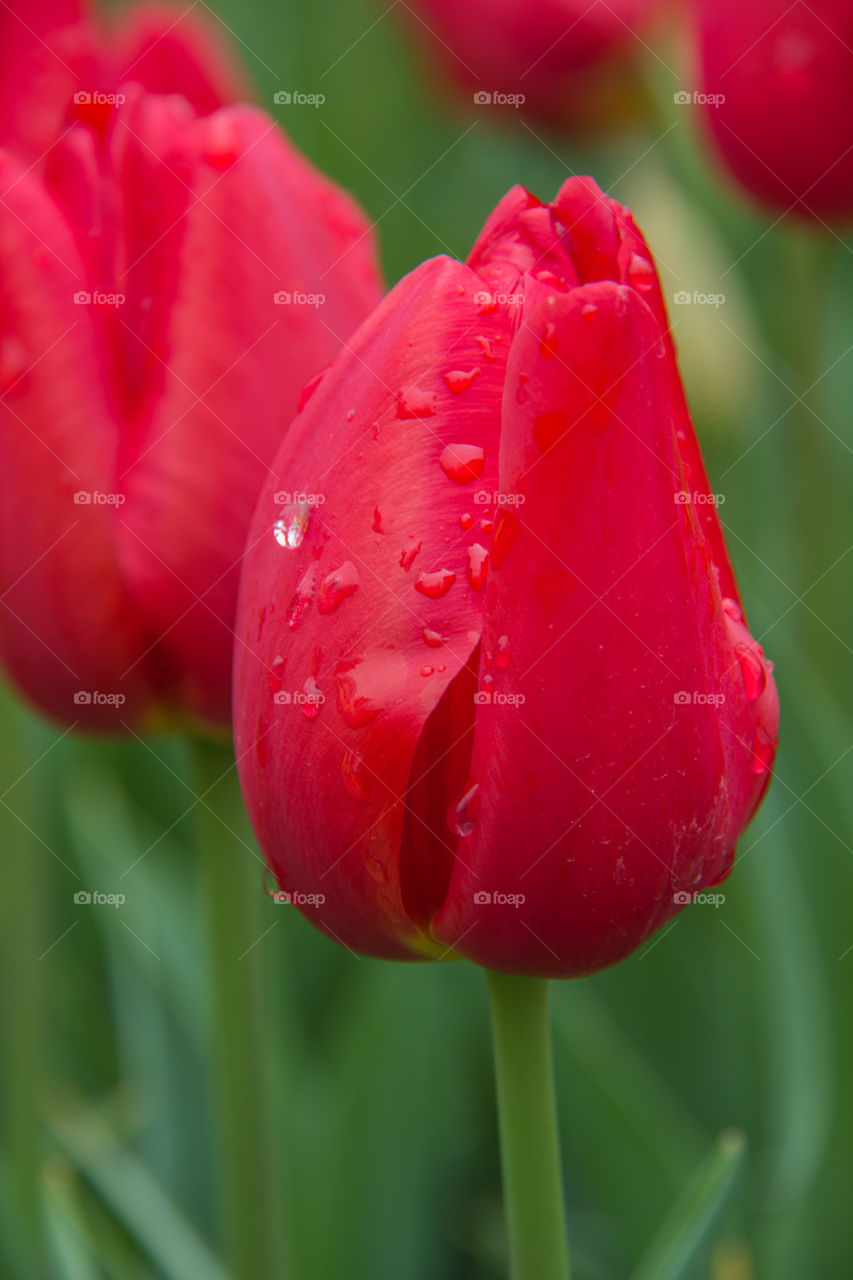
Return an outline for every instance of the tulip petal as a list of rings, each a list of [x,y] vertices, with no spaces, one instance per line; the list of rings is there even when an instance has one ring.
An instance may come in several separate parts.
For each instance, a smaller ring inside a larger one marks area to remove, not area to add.
[[[767,778],[752,771],[751,747],[763,717],[768,738],[775,734],[771,706],[748,701],[732,645],[709,542],[691,504],[677,501],[684,483],[667,353],[659,325],[638,290],[603,279],[563,294],[540,289],[529,302],[509,359],[501,435],[500,487],[524,495],[510,548],[489,573],[480,688],[488,675],[491,700],[477,708],[470,777],[479,785],[479,811],[469,836],[462,837],[446,903],[433,924],[436,937],[482,964],[507,971],[577,975],[611,964],[636,947],[680,907],[678,896],[721,879],[730,866],[734,841]],[[560,337],[556,355],[541,346],[547,325]],[[485,666],[503,643],[510,662]],[[526,396],[521,404],[514,393],[523,374]]]
[[[91,304],[84,268],[63,218],[35,178],[0,153],[0,183],[4,208],[0,227],[0,473],[15,480],[5,486],[0,511],[0,642],[4,660],[18,683],[37,702],[61,719],[94,728],[115,727],[116,715],[133,723],[154,693],[149,684],[155,657],[140,660],[152,648],[150,638],[136,621],[120,575],[115,546],[118,503],[123,497],[114,481],[118,435],[107,398],[96,307]],[[122,697],[124,703],[98,701],[96,695]]]
[[[244,794],[261,843],[285,890],[326,896],[322,906],[305,910],[313,922],[350,947],[388,957],[441,955],[425,925],[444,893],[456,839],[444,821],[430,817],[421,741],[429,723],[455,724],[459,697],[469,723],[474,681],[466,672],[481,635],[482,599],[466,580],[469,546],[486,536],[478,521],[492,519],[497,477],[496,445],[509,329],[502,311],[479,314],[480,278],[459,263],[439,258],[420,267],[396,287],[333,363],[286,435],[273,479],[260,496],[243,570],[235,663],[235,734]],[[326,700],[318,706],[308,701],[318,688]],[[421,834],[404,843],[404,826]],[[278,489],[291,503],[273,500]]]
[[[181,700],[204,717],[227,719],[231,699],[220,674],[230,666],[233,618],[245,517],[306,380],[328,361],[380,296],[370,233],[356,205],[300,156],[261,111],[237,106],[196,121],[181,104],[146,96],[121,114],[114,131],[124,239],[118,280],[128,298],[124,321],[125,359],[141,392],[123,440],[121,476],[129,499],[121,521],[122,561],[147,622],[186,677]],[[277,304],[286,292],[292,303]]]

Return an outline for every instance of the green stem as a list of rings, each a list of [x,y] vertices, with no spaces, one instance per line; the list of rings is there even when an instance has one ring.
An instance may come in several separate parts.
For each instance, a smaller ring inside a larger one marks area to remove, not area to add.
[[[569,1267],[548,1012],[547,980],[488,972],[491,1001],[502,1168],[510,1247],[512,1280],[569,1280]]]
[[[214,1088],[218,1144],[216,1159],[227,1257],[232,1280],[279,1280],[282,1274],[278,1256],[278,1212],[270,1117],[272,1113],[267,1066],[268,1047],[264,1035],[263,969],[261,880],[263,864],[248,833],[231,750],[206,742],[193,742],[195,789],[200,801],[195,808],[200,872],[203,884],[211,987]]]

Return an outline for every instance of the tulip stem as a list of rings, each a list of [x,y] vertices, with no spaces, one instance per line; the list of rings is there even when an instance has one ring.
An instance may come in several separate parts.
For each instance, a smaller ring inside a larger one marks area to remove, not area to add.
[[[212,1082],[215,1117],[215,1158],[228,1271],[233,1280],[279,1280],[276,1191],[267,1072],[268,1046],[264,1040],[263,1009],[263,924],[261,920],[263,863],[252,842],[240,796],[232,751],[214,743],[193,741],[194,788],[199,799],[195,806],[198,861],[206,918],[213,1049]]]
[[[569,1280],[569,1265],[548,1010],[548,982],[544,979],[488,972],[491,1003],[502,1170],[511,1260],[511,1280]]]

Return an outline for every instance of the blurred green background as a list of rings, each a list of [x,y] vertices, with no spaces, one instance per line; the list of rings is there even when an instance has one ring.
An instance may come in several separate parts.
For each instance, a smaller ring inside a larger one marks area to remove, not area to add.
[[[851,722],[851,500],[853,489],[853,265],[850,240],[776,223],[749,208],[709,157],[695,109],[672,104],[685,73],[674,37],[647,57],[635,113],[605,136],[574,141],[517,119],[452,104],[429,81],[402,12],[359,0],[317,0],[313,5],[227,0],[216,6],[258,87],[259,100],[316,163],[356,195],[376,224],[388,283],[436,252],[464,257],[491,207],[515,181],[548,199],[571,172],[588,172],[633,210],[658,258],[669,303],[677,290],[725,294],[724,305],[671,307],[685,381],[754,633],[775,661],[784,719],[775,781],[725,886],[723,907],[693,906],[617,970],[552,987],[559,1108],[576,1280],[618,1280],[629,1275],[721,1131],[735,1126],[747,1136],[748,1155],[722,1218],[682,1275],[688,1280],[849,1280],[851,1269],[853,977]],[[506,1274],[485,977],[471,965],[406,966],[355,958],[267,897],[231,775],[216,793],[217,806],[231,806],[228,833],[211,816],[183,742],[172,740],[100,742],[72,737],[32,716],[5,697],[0,780],[3,1082],[0,1274],[22,1280],[226,1280],[223,1243],[230,1229],[218,1204],[223,1144],[250,1163],[237,1170],[262,1255],[295,1280],[486,1280]],[[230,1053],[260,1043],[256,1090],[221,1098]],[[196,831],[213,845],[233,909],[212,950],[208,923],[224,905],[210,885],[213,854],[194,852]],[[230,1030],[217,1026],[213,990],[224,982],[243,1014]],[[323,108],[273,105],[279,88],[327,95]],[[79,889],[125,894],[121,908],[75,904]]]

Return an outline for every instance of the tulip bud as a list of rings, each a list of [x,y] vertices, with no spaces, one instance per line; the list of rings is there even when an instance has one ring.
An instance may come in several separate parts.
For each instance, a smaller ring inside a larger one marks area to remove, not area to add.
[[[754,198],[773,210],[814,219],[844,219],[853,217],[853,120],[849,100],[853,66],[853,10],[845,0],[822,0],[815,4],[793,4],[781,7],[769,0],[743,5],[733,0],[696,0],[696,16],[705,118],[722,158],[732,174]]]
[[[246,107],[225,108],[200,119],[183,98],[148,95],[127,85],[125,104],[111,105],[108,121],[79,119],[52,148],[42,175],[0,152],[0,597],[0,652],[14,679],[35,703],[59,719],[110,730],[166,710],[227,727],[230,719],[230,676],[238,566],[255,497],[304,383],[325,365],[381,295],[368,226],[354,203],[299,155],[262,112]]]
[[[687,412],[655,268],[631,214],[587,179],[573,178],[549,207],[515,187],[490,217],[466,265],[443,257],[425,263],[399,283],[334,362],[287,434],[255,513],[242,573],[235,660],[235,735],[244,795],[258,838],[282,887],[318,927],[356,951],[394,958],[459,955],[510,973],[569,976],[592,972],[625,957],[697,892],[729,874],[738,837],[766,789],[776,743],[779,707],[769,665],[746,627],[712,494]]]

